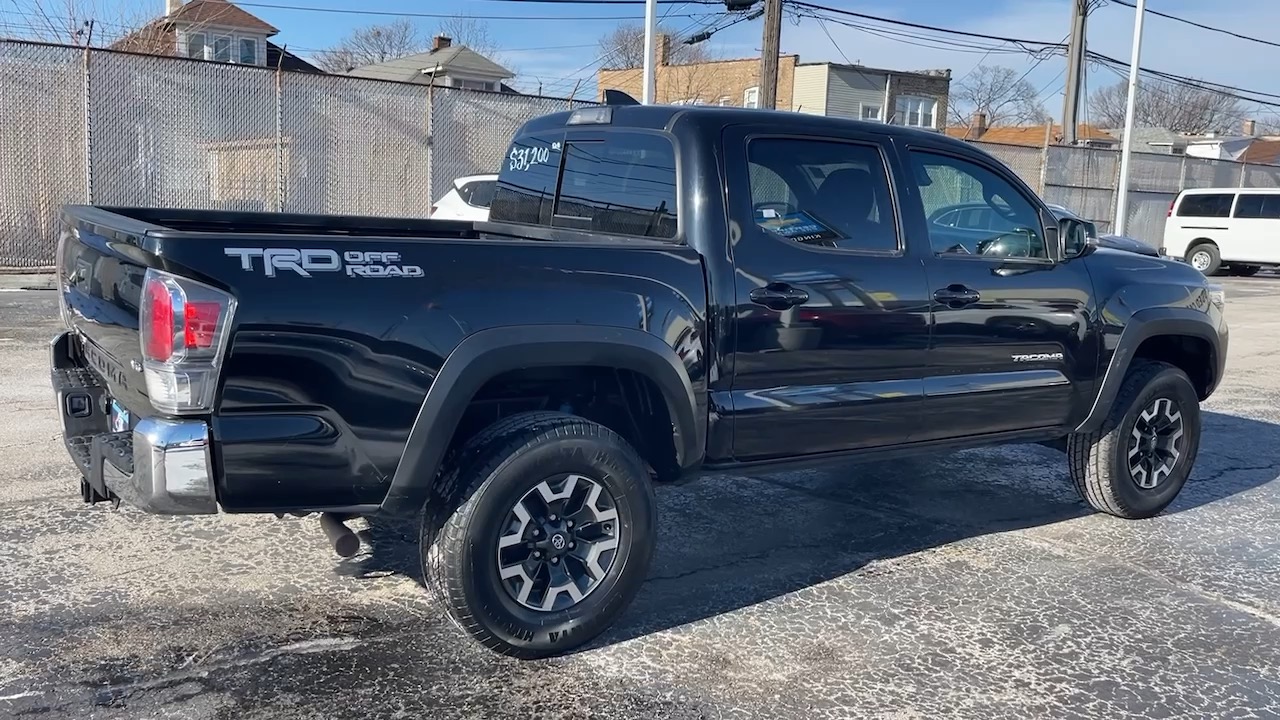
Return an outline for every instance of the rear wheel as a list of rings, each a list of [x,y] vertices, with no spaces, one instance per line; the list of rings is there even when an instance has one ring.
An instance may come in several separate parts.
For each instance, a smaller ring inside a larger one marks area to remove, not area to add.
[[[607,629],[632,600],[646,576],[654,545],[654,497],[645,463],[624,439],[602,426],[579,417],[555,413],[530,413],[505,419],[476,437],[458,454],[458,465],[445,480],[446,493],[428,500],[422,523],[422,558],[426,580],[459,628],[489,648],[514,657],[536,658],[565,652],[588,642]]]
[[[1187,257],[1187,263],[1207,276],[1216,274],[1221,267],[1221,260],[1218,248],[1213,243],[1205,242],[1192,247]]]
[[[1072,434],[1067,441],[1070,474],[1082,498],[1096,510],[1125,518],[1147,518],[1158,514],[1174,500],[1189,476],[1197,454],[1200,437],[1200,417],[1199,402],[1194,386],[1183,371],[1165,362],[1137,361],[1127,374],[1108,417],[1098,432]]]

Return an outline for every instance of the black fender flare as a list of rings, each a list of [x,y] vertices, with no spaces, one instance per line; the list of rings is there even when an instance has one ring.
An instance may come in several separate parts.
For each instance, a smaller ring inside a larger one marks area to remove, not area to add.
[[[525,368],[582,365],[619,368],[638,372],[655,382],[663,395],[674,429],[676,460],[681,469],[700,465],[704,453],[707,417],[698,413],[699,406],[688,373],[674,350],[656,336],[636,329],[588,325],[530,325],[497,327],[479,331],[464,338],[447,357],[427,392],[410,434],[380,512],[399,516],[419,511],[437,475],[456,428],[473,396],[486,382],[504,372]]]
[[[1205,312],[1189,307],[1157,307],[1136,311],[1129,318],[1122,331],[1089,414],[1075,429],[1076,433],[1093,432],[1099,429],[1107,418],[1138,348],[1149,338],[1160,336],[1191,336],[1207,341],[1213,354],[1210,360],[1214,375],[1208,391],[1212,391],[1221,378],[1226,354],[1225,339]]]

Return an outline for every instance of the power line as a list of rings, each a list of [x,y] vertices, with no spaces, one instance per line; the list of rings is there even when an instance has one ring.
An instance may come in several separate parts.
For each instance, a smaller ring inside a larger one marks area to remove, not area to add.
[[[1270,46],[1280,48],[1280,43],[1242,34],[1237,32],[1201,23],[1153,9],[1147,8],[1146,13],[1189,25],[1197,28],[1226,35],[1240,39]],[[1136,10],[1137,5],[1127,0],[1110,0],[1110,1]]]
[[[431,13],[384,11],[361,9],[347,9],[254,2],[236,2],[238,6],[336,14],[417,18],[447,19],[457,17],[457,13]],[[622,16],[541,16],[519,15],[467,15],[468,19],[506,21],[603,21],[636,20],[637,16],[630,15]],[[705,12],[697,13],[675,14],[670,17],[698,18],[718,14]]]

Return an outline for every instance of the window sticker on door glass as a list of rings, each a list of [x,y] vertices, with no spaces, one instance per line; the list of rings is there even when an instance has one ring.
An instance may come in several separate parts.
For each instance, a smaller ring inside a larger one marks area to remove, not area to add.
[[[756,222],[762,228],[787,238],[801,242],[810,242],[840,238],[839,234],[826,225],[806,213],[799,211],[781,214],[771,210],[763,210],[757,214]]]

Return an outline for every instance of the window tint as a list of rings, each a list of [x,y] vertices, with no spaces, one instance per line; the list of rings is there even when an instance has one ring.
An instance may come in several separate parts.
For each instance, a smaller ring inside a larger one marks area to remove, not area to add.
[[[473,181],[463,186],[458,192],[466,203],[475,207],[488,208],[493,202],[496,184],[494,181]]]
[[[1264,194],[1248,194],[1242,193],[1236,205],[1234,217],[1238,218],[1259,219],[1280,219],[1280,195]]]
[[[806,244],[852,250],[890,252],[899,249],[897,233],[887,175],[881,154],[875,146],[825,141],[786,139],[757,139],[748,146],[749,176],[754,217],[758,226],[779,237]]]
[[[640,133],[612,132],[605,141],[566,142],[564,168],[555,209],[554,225],[584,229],[605,233],[670,238],[676,236],[677,224],[675,156],[671,144],[665,137]]]
[[[996,257],[1048,258],[1038,208],[1004,178],[975,162],[913,150],[911,154],[914,175],[920,191],[928,224],[931,245],[936,253],[980,255]]]
[[[1189,194],[1184,196],[1178,208],[1177,215],[1181,217],[1207,217],[1224,218],[1229,217],[1234,196],[1234,194]]]
[[[556,192],[561,156],[561,134],[553,137],[523,136],[515,139],[502,165],[491,208],[491,219],[495,221],[549,225]]]

